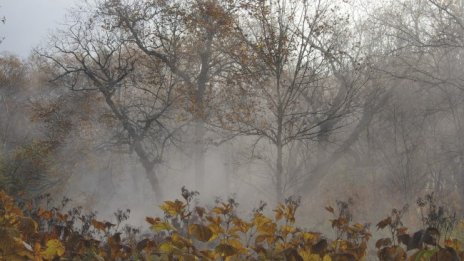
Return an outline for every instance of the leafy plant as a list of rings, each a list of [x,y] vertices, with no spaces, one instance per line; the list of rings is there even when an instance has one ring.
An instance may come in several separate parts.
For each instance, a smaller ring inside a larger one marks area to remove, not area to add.
[[[393,209],[391,215],[381,221],[377,225],[377,229],[389,229],[392,237],[377,239],[376,246],[378,249],[378,256],[380,260],[414,260],[418,261],[435,260],[460,260],[463,255],[461,248],[461,243],[456,239],[450,238],[450,235],[456,224],[456,213],[446,210],[444,206],[440,206],[433,194],[427,194],[424,199],[420,198],[416,201],[421,214],[422,228],[411,235],[407,233],[407,229],[402,223],[401,218],[407,210],[407,205],[400,210]],[[407,251],[414,251],[408,258]],[[440,245],[443,241],[444,246]],[[445,238],[441,238],[443,234]]]
[[[200,206],[195,199],[199,193],[182,187],[181,198],[161,203],[160,208],[165,214],[160,217],[145,217],[151,233],[141,233],[141,230],[126,224],[131,210],[117,210],[114,214],[114,221],[98,220],[95,212],[85,213],[81,207],[67,208],[70,199],[65,198],[56,206],[52,207],[51,195],[46,194],[31,200],[23,200],[15,199],[4,192],[0,192],[0,260],[166,260],[170,261],[185,260],[247,260],[251,261],[266,260],[319,261],[366,260],[368,242],[371,237],[368,224],[353,223],[352,200],[336,202],[336,208],[327,205],[326,209],[332,216],[330,222],[336,237],[332,239],[317,232],[296,226],[296,213],[300,205],[300,198],[289,197],[272,210],[273,215],[267,215],[266,203],[262,202],[252,211],[249,219],[239,217],[237,209],[239,205],[232,197],[226,200],[217,199],[213,207],[208,208]],[[389,216],[377,224],[377,229],[389,229],[391,236],[377,240],[376,244],[379,260],[456,260],[463,255],[460,242],[456,239],[447,238],[442,247],[438,238],[440,231],[432,226],[409,235],[401,219],[407,210],[406,206],[399,210],[394,209]],[[443,217],[425,211],[426,222],[436,222],[431,217]],[[416,250],[408,258],[406,250]],[[427,225],[440,223],[423,223]]]

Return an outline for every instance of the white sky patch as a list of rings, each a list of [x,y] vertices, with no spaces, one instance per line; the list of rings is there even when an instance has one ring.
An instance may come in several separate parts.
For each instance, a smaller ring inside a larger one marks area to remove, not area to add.
[[[0,45],[0,52],[7,52],[15,54],[25,59],[30,54],[31,50],[42,42],[46,40],[48,33],[52,31],[60,25],[64,20],[65,15],[68,9],[72,7],[75,0],[0,0],[0,17],[6,16],[6,24],[0,24],[0,36],[5,37],[4,41]]]

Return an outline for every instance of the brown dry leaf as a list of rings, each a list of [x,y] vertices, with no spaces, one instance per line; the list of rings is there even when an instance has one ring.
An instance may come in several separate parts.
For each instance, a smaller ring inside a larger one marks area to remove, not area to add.
[[[462,244],[460,240],[456,239],[446,239],[445,242],[445,246],[448,247],[455,249],[457,251],[461,251],[462,247]]]
[[[161,219],[157,217],[155,218],[150,217],[146,217],[146,221],[150,224],[152,225],[156,224],[156,223],[161,221]]]
[[[38,216],[46,220],[50,220],[53,216],[53,212],[48,210],[45,210],[41,208],[38,211]]]
[[[398,246],[392,246],[390,247],[385,247],[378,251],[378,256],[380,260],[381,261],[391,260],[392,261],[405,261],[407,257],[407,255],[404,249]]]
[[[204,215],[206,211],[206,209],[202,207],[197,207],[199,206],[195,207],[195,211],[201,219],[202,218],[203,218]]]
[[[399,227],[401,228],[397,228],[397,234],[400,235],[406,234],[408,229],[407,227]]]
[[[391,239],[389,238],[384,238],[377,240],[375,246],[375,247],[379,249],[386,246],[390,246],[392,243]]]
[[[379,222],[376,226],[378,229],[382,229],[391,224],[392,220],[391,217],[389,217]]]
[[[17,220],[18,222],[16,226],[17,228],[24,236],[28,237],[32,235],[37,232],[38,226],[37,221],[36,223],[33,219],[26,217],[17,217]]]
[[[321,239],[320,241],[311,247],[311,253],[320,255],[321,257],[324,256],[327,251],[328,245],[328,243],[326,239]]]
[[[98,230],[103,231],[105,231],[105,227],[106,228],[104,223],[96,220],[94,218],[91,222],[92,226]]]
[[[207,242],[208,241],[212,238],[213,234],[213,231],[208,227],[203,225],[197,224],[191,224],[189,227],[189,234],[193,236],[198,240],[203,242]]]
[[[348,224],[348,220],[346,218],[340,217],[341,218],[331,220],[332,224],[332,228],[339,228],[339,229]]]
[[[326,206],[325,208],[328,212],[333,213],[334,213],[334,208],[330,206]]]
[[[238,252],[239,251],[232,246],[228,244],[218,244],[220,245],[216,246],[215,251],[222,257],[227,257],[236,255]]]

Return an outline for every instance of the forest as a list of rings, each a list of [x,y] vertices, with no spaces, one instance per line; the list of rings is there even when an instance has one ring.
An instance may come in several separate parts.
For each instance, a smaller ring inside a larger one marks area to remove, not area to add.
[[[62,23],[24,58],[6,52],[0,53],[0,260],[181,260],[251,260],[330,261],[372,260],[389,261],[464,260],[464,43],[464,0],[93,0],[80,2],[71,7]],[[0,23],[9,23],[7,16]]]

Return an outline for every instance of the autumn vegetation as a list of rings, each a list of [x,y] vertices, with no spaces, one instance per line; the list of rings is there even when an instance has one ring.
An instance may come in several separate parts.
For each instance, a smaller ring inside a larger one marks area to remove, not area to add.
[[[464,80],[463,76],[464,38],[464,2],[448,0],[397,0],[373,1],[343,0],[96,0],[79,2],[70,10],[63,23],[24,59],[5,52],[0,55],[0,260],[318,260],[322,261],[375,260],[388,261],[463,260],[464,212]],[[130,222],[135,215],[144,222]],[[0,19],[0,26],[9,20]]]
[[[65,208],[70,200],[65,198],[58,207],[50,207],[50,195],[44,195],[32,201],[16,201],[4,192],[0,192],[0,256],[1,260],[305,260],[369,260],[374,257],[367,257],[368,242],[372,237],[368,225],[353,222],[349,202],[337,201],[335,207],[327,206],[329,221],[336,237],[331,239],[319,232],[307,230],[296,225],[295,215],[300,205],[300,199],[289,198],[272,210],[272,215],[266,215],[266,204],[262,203],[252,210],[250,218],[246,219],[237,215],[238,203],[232,198],[225,201],[217,200],[212,208],[206,208],[195,204],[195,198],[199,193],[182,188],[181,199],[166,201],[159,206],[165,215],[161,217],[146,217],[146,228],[135,228],[125,223],[130,214],[130,210],[119,210],[114,213],[114,222],[98,220],[94,212],[86,213],[80,208]],[[418,207],[421,211],[424,229],[408,235],[408,228],[404,227],[401,219],[407,208],[393,209],[390,216],[377,223],[376,228],[381,230],[385,229],[391,232],[391,237],[377,239],[375,244],[378,260],[460,260],[464,254],[461,241],[452,236],[458,221],[455,215],[444,211],[443,206],[437,206],[433,195],[427,195],[425,199],[418,199]]]

